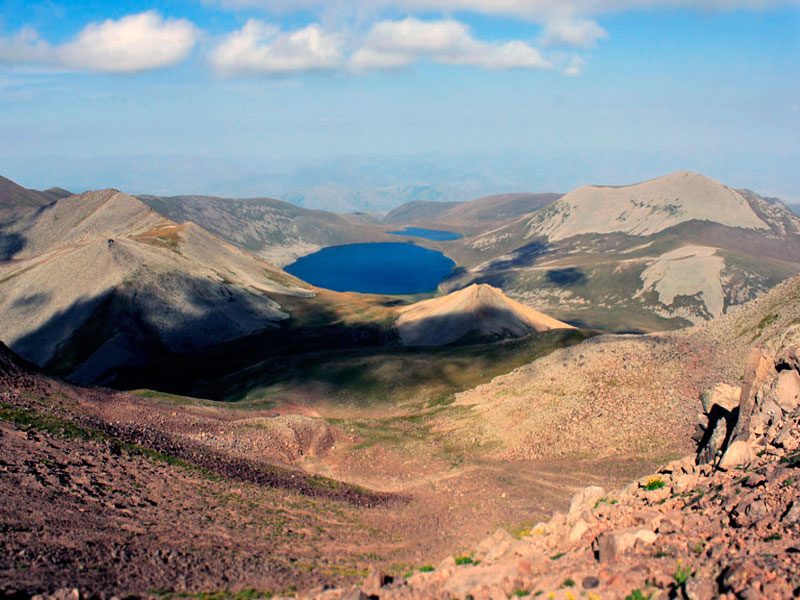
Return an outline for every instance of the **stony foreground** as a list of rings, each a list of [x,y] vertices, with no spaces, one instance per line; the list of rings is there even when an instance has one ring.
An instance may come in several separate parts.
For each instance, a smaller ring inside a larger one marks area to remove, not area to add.
[[[698,453],[670,463],[655,474],[609,494],[599,487],[588,487],[574,496],[568,514],[557,514],[515,538],[503,529],[483,541],[470,555],[451,557],[401,581],[374,571],[361,587],[345,590],[312,590],[306,597],[323,599],[503,599],[511,597],[656,599],[661,598],[800,598],[800,373],[800,347],[785,341],[774,359],[756,351],[750,356],[741,388],[721,385],[703,396],[705,412],[697,429]]]

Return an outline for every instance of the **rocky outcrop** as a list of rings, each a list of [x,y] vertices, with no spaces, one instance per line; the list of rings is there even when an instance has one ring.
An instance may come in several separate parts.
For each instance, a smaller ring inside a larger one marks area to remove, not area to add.
[[[515,538],[502,529],[480,543],[471,555],[443,560],[436,568],[400,581],[386,579],[379,586],[372,577],[370,587],[312,592],[306,597],[332,599],[363,597],[382,599],[447,598],[489,599],[514,597],[579,598],[787,598],[800,596],[800,455],[800,342],[800,336],[794,342],[785,340],[774,358],[755,350],[749,356],[741,388],[721,384],[704,394],[697,453],[671,462],[650,476],[631,483],[626,488],[607,493],[599,487],[587,487],[574,495],[567,515],[558,513]]]

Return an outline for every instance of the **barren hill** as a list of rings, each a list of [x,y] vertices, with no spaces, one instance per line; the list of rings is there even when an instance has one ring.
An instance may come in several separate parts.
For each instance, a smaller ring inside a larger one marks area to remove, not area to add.
[[[732,189],[696,173],[680,172],[631,186],[615,187],[587,186],[574,191],[552,204],[491,231],[453,242],[448,252],[458,264],[470,269],[446,284],[447,291],[475,282],[501,287],[510,297],[535,305],[559,319],[592,327],[622,331],[642,331],[668,329],[697,323],[725,313],[729,307],[746,302],[800,271],[800,219],[778,200],[761,197],[750,191]]]
[[[389,212],[383,220],[388,223],[416,223],[447,227],[455,227],[460,231],[473,233],[484,232],[503,223],[514,220],[550,204],[561,198],[561,194],[504,194],[490,196],[470,201],[460,202],[426,202],[418,201],[405,204]]]
[[[300,297],[313,294],[303,284],[266,262],[225,243],[192,223],[177,224],[158,214],[133,197],[112,189],[64,198],[12,224],[17,243],[10,261],[0,264],[0,336],[22,357],[83,382],[102,381],[106,372],[121,366],[143,365],[155,351],[182,352],[268,328],[289,316],[269,294]]]
[[[411,346],[432,346],[443,345],[466,339],[492,339],[523,336],[533,332],[555,329],[571,329],[572,327],[505,296],[501,290],[488,285],[473,285],[445,296],[422,301],[400,309],[396,327],[404,344]]]
[[[385,234],[386,227],[367,223],[353,215],[342,215],[325,211],[308,209],[278,200],[266,198],[234,199],[191,195],[165,198],[152,196],[140,196],[141,200],[153,209],[177,222],[192,221],[222,239],[281,267],[291,263],[298,257],[309,254],[327,246],[375,240],[389,240],[394,238]]]
[[[531,231],[555,241],[582,234],[620,232],[642,236],[650,235],[687,221],[694,220],[714,222],[730,227],[767,230],[768,226],[752,209],[743,194],[698,173],[682,171],[630,186],[617,187],[601,186],[585,186],[567,194],[542,214],[538,224],[533,218],[529,222]]]
[[[4,177],[0,176],[0,211],[4,211],[10,208],[35,208],[46,205],[58,199],[71,195],[71,193],[61,188],[49,188],[48,190],[42,191],[27,189]]]

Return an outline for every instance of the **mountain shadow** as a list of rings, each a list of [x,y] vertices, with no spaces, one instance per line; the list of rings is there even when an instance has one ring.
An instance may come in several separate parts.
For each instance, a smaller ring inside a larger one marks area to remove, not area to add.
[[[586,275],[578,268],[571,267],[571,268],[548,270],[546,276],[549,282],[561,287],[570,287],[584,284],[587,280]]]

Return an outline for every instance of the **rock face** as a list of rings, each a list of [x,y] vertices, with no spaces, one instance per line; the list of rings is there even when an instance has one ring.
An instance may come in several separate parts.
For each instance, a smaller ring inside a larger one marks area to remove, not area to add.
[[[501,530],[481,542],[469,560],[448,557],[435,570],[368,590],[371,598],[392,599],[470,597],[476,600],[522,596],[568,599],[585,596],[589,598],[788,598],[800,595],[797,578],[800,567],[800,427],[797,372],[787,357],[800,355],[800,336],[784,341],[775,359],[755,350],[748,358],[741,390],[721,384],[703,395],[704,413],[698,452],[667,464],[654,474],[610,493],[591,486],[574,495],[568,515],[556,513],[549,522],[537,524],[517,540]],[[332,590],[306,597],[336,600],[362,592],[358,589]]]
[[[494,339],[510,337],[520,337],[534,332],[555,329],[574,329],[568,325],[509,298],[499,289],[486,284],[474,284],[446,296],[423,301],[401,309],[396,327],[404,344],[410,346],[435,346],[448,344],[467,338],[471,340],[478,338]]]

